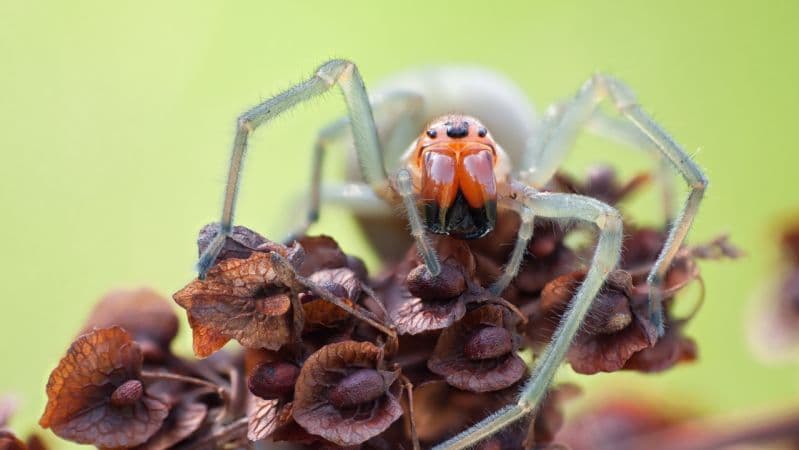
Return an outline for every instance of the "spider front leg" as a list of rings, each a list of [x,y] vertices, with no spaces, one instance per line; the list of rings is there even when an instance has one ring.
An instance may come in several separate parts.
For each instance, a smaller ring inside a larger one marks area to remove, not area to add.
[[[412,235],[417,245],[417,249],[424,261],[427,269],[431,275],[436,276],[440,274],[441,270],[440,263],[434,249],[427,239],[422,220],[416,205],[416,200],[414,193],[411,174],[405,169],[401,169],[397,175],[397,184],[396,189],[402,199],[404,208],[405,208]]]
[[[416,128],[411,128],[410,134],[407,130],[408,125],[418,121],[417,115],[423,106],[423,99],[418,95],[410,92],[398,91],[378,97],[371,102],[380,142],[383,151],[397,146],[392,140],[402,139],[406,144],[416,133]],[[308,205],[306,217],[293,231],[289,236],[289,241],[300,237],[306,233],[309,228],[319,220],[322,196],[322,168],[326,154],[331,146],[348,145],[350,122],[349,118],[345,117],[333,122],[321,129],[314,144]],[[350,183],[327,188],[346,198],[345,203],[349,204],[351,199],[354,204],[361,203],[361,199],[367,197],[375,197],[374,191],[364,192],[361,188],[361,184]],[[378,210],[384,209],[378,206]]]
[[[521,223],[517,234],[517,238],[509,260],[506,264],[503,269],[502,275],[490,286],[489,291],[496,296],[500,296],[517,275],[525,254],[529,242],[533,235],[534,227],[534,211],[521,203],[516,203],[514,206],[521,219]]]
[[[241,171],[249,137],[257,127],[268,122],[281,113],[300,103],[323,94],[334,85],[338,85],[342,90],[348,110],[357,154],[364,181],[376,190],[384,189],[388,184],[374,120],[366,91],[357,67],[351,62],[344,60],[332,60],[322,65],[311,78],[258,105],[241,115],[238,120],[236,134],[234,139],[225,192],[224,204],[217,234],[200,257],[197,266],[201,280],[215,261],[231,231]]]
[[[598,74],[585,83],[573,100],[566,104],[560,112],[549,119],[530,148],[533,165],[525,175],[525,179],[536,187],[544,186],[550,179],[565,156],[579,130],[596,116],[596,107],[608,97],[620,114],[639,130],[659,152],[665,160],[669,161],[683,177],[692,190],[676,217],[670,224],[666,241],[651,270],[647,279],[649,287],[649,316],[661,336],[664,331],[662,304],[662,281],[691,226],[705,192],[708,181],[703,172],[679,144],[674,140],[640,108],[631,90],[620,81],[605,75]]]
[[[515,181],[512,185],[512,199],[533,211],[539,216],[553,218],[573,218],[595,224],[599,232],[598,243],[585,279],[573,297],[551,341],[538,359],[529,380],[523,388],[516,404],[503,408],[455,437],[435,447],[434,450],[454,450],[472,446],[525,416],[534,412],[542,400],[571,343],[579,329],[593,301],[609,274],[618,264],[622,239],[622,220],[620,214],[612,207],[595,199],[573,194],[547,193],[539,192]]]

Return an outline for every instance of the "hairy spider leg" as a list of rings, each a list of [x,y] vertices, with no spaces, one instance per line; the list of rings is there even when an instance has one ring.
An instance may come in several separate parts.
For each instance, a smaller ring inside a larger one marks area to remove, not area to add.
[[[499,296],[515,278],[518,272],[525,255],[528,244],[533,235],[535,212],[523,204],[514,202],[512,204],[521,220],[520,226],[517,233],[517,238],[509,260],[505,265],[501,276],[490,286],[489,291],[493,294]]]
[[[351,127],[362,176],[365,182],[375,190],[384,189],[388,184],[374,120],[365,88],[357,67],[351,62],[344,60],[332,60],[319,67],[313,77],[250,109],[238,118],[236,134],[234,139],[223,206],[218,233],[200,257],[197,266],[201,280],[215,261],[224,244],[225,239],[231,232],[241,171],[249,137],[257,127],[268,122],[281,113],[300,103],[323,94],[334,85],[338,85],[342,92],[348,109]]]
[[[402,168],[397,175],[397,189],[401,197],[408,217],[408,221],[411,229],[411,233],[416,243],[418,251],[424,260],[426,268],[433,276],[437,276],[441,271],[441,267],[435,252],[431,244],[427,239],[424,226],[416,204],[416,200],[413,192],[412,177],[408,170]]]
[[[587,81],[572,100],[564,107],[562,112],[545,121],[543,129],[535,136],[531,146],[534,159],[525,179],[533,186],[539,188],[548,182],[561,162],[565,157],[578,132],[594,116],[594,112],[602,101],[608,97],[620,114],[640,130],[683,177],[692,190],[676,217],[670,225],[667,239],[648,276],[649,294],[649,316],[661,336],[664,332],[662,301],[662,281],[691,226],[705,192],[708,182],[706,176],[685,150],[642,110],[631,90],[619,80],[606,75],[597,74]]]
[[[418,131],[414,115],[423,108],[421,96],[409,92],[397,91],[372,100],[371,105],[378,132],[378,139],[381,144],[388,138],[387,145],[381,145],[382,150],[397,147],[391,143],[391,139],[403,139],[406,145],[414,138]],[[310,226],[319,221],[322,192],[322,169],[325,156],[332,145],[345,143],[348,139],[350,123],[349,118],[344,117],[327,125],[320,131],[314,144],[308,206],[306,218],[292,233],[289,240],[305,235]],[[355,207],[376,197],[373,190],[365,192],[363,183],[354,182],[324,187],[336,198],[343,200],[345,204],[352,202]],[[376,211],[382,211],[386,209],[385,205],[379,205]]]
[[[554,376],[590,308],[593,301],[609,274],[616,266],[619,259],[623,232],[621,216],[616,209],[596,199],[575,194],[568,194],[539,192],[519,182],[513,182],[511,186],[512,199],[533,211],[538,216],[552,218],[572,218],[595,224],[599,234],[598,243],[585,279],[573,297],[551,341],[538,359],[531,375],[521,392],[516,403],[499,410],[460,434],[432,448],[436,450],[453,450],[472,446],[525,416],[534,412],[543,399]]]

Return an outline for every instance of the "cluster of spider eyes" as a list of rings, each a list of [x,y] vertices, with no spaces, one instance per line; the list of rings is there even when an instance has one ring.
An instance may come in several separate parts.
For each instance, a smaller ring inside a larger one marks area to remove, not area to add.
[[[485,289],[500,274],[519,221],[511,213],[489,237],[471,242],[440,236],[432,240],[443,267],[439,276],[432,277],[412,247],[404,259],[371,278],[361,260],[344,252],[330,236],[305,237],[284,246],[244,227],[236,227],[204,280],[194,279],[172,297],[187,313],[197,360],[175,355],[170,348],[179,324],[169,302],[148,290],[113,293],[101,301],[47,383],[48,405],[40,423],[65,439],[106,448],[196,448],[237,445],[259,440],[288,441],[309,448],[428,448],[512,402],[528,372],[529,360],[550,340],[572,294],[585,275],[581,261],[592,249],[567,245],[566,236],[575,230],[544,222],[538,224],[521,272],[499,297]],[[661,371],[696,357],[696,343],[682,332],[685,321],[670,314],[675,295],[699,276],[696,257],[718,254],[725,241],[681,250],[665,282],[668,334],[659,340],[646,314],[647,286],[644,278],[665,240],[664,230],[628,227],[621,266],[609,278],[566,358],[575,371],[585,374],[622,370]],[[561,386],[526,426],[508,428],[483,443],[481,448],[554,448],[558,424],[562,422],[557,403],[573,394],[575,388]],[[560,177],[560,190],[576,190],[616,202],[633,189],[612,177],[580,183]],[[214,226],[203,228],[198,241],[201,253],[213,238]],[[231,339],[240,343],[241,351],[222,349]]]

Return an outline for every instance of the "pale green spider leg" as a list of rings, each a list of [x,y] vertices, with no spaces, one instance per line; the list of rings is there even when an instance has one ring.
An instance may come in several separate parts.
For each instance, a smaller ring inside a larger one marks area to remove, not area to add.
[[[515,181],[512,185],[512,198],[542,217],[566,219],[573,218],[594,224],[598,228],[599,236],[597,246],[585,279],[573,297],[550,343],[539,357],[528,381],[522,390],[516,403],[500,410],[453,438],[436,446],[433,450],[454,450],[472,446],[525,416],[534,412],[542,400],[556,372],[590,308],[593,301],[609,274],[618,264],[623,233],[621,216],[614,208],[593,198],[572,194],[539,192]]]
[[[515,278],[518,272],[525,255],[528,244],[533,235],[535,214],[532,210],[523,204],[514,202],[511,204],[520,217],[521,221],[514,248],[508,261],[505,265],[501,276],[490,286],[489,291],[493,294],[499,296]]]
[[[201,280],[213,264],[231,231],[241,170],[249,136],[259,126],[269,121],[284,111],[302,102],[320,95],[336,84],[341,88],[348,109],[354,144],[359,162],[362,178],[374,191],[379,192],[389,187],[389,181],[386,174],[376,128],[367,94],[362,79],[356,66],[351,62],[344,60],[332,60],[320,66],[313,77],[256,106],[240,116],[237,122],[237,131],[234,140],[225,193],[224,205],[219,226],[220,230],[200,257],[197,266]]]
[[[662,199],[662,207],[664,215],[664,222],[667,226],[674,222],[675,206],[675,189],[672,165],[653,142],[636,126],[628,121],[610,116],[597,107],[586,124],[586,129],[596,135],[610,139],[632,148],[645,151],[653,156],[656,160],[657,181],[660,186]]]
[[[416,113],[422,109],[422,99],[417,95],[406,92],[394,92],[371,101],[373,116],[377,125],[378,137],[381,147],[381,151],[387,148],[393,148],[392,140],[400,138],[404,140],[405,145],[412,140],[416,133]],[[318,134],[313,150],[311,178],[306,218],[294,230],[290,236],[289,240],[300,237],[306,233],[309,227],[319,220],[322,192],[322,169],[325,156],[331,146],[340,145],[349,146],[349,132],[350,121],[346,116],[324,127]],[[352,200],[358,203],[360,190],[352,187],[355,183],[349,183],[340,186],[326,187],[346,196],[349,192],[357,196]]]
[[[619,113],[639,129],[684,178],[692,190],[670,227],[666,241],[647,278],[649,288],[649,316],[661,336],[664,331],[662,304],[662,280],[688,232],[702,200],[708,181],[701,169],[680,146],[640,108],[631,90],[621,82],[608,76],[598,74],[587,81],[574,98],[564,108],[562,112],[548,119],[531,144],[529,158],[530,170],[522,177],[534,187],[541,187],[549,181],[567,153],[577,133],[592,117],[597,106],[608,97]]]

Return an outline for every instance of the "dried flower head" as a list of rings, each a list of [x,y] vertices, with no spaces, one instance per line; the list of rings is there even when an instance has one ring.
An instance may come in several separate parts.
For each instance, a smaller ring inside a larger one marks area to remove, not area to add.
[[[230,235],[227,236],[222,249],[217,257],[217,263],[230,258],[241,259],[246,259],[255,251],[260,251],[264,252],[277,245],[254,231],[243,226],[234,226]],[[203,252],[211,242],[218,232],[220,226],[216,223],[212,223],[204,226],[200,231],[197,242],[199,255]]]
[[[344,323],[351,322],[352,316],[346,311],[311,292],[305,292],[300,294],[304,314],[305,324],[304,332],[322,329],[340,328]],[[362,283],[355,272],[348,268],[338,268],[334,269],[321,269],[311,274],[307,279],[336,296],[341,298],[350,306],[357,304],[362,293]]]
[[[507,388],[521,379],[526,372],[526,366],[517,353],[521,337],[515,332],[515,319],[506,308],[496,305],[483,305],[467,313],[462,320],[442,331],[432,355],[426,364],[431,371],[443,377],[451,385],[460,389],[476,392],[488,392]]]
[[[403,262],[393,270],[394,275],[378,293],[385,303],[390,318],[395,325],[399,334],[417,334],[427,331],[444,329],[462,318],[466,311],[466,305],[491,299],[492,295],[482,288],[476,273],[476,265],[475,260],[466,242],[441,235],[432,240],[441,261],[441,272],[434,278],[427,270],[415,249],[411,248]]]
[[[80,334],[88,332],[95,328],[105,328],[117,325],[128,331],[141,348],[146,362],[155,362],[162,361],[169,352],[169,347],[178,330],[178,319],[169,302],[151,289],[143,288],[135,290],[119,290],[108,293],[95,305]]]
[[[413,392],[413,407],[417,433],[420,440],[426,446],[438,443],[481,420],[494,411],[515,401],[519,388],[518,384],[503,390],[489,393],[475,393],[454,388],[442,380],[435,380],[416,385]]]
[[[165,401],[148,393],[141,380],[142,353],[128,332],[117,326],[109,328],[98,329],[79,337],[72,345],[51,375],[47,385],[48,404],[40,422],[42,427],[51,429],[62,438],[106,448],[132,447],[143,443],[159,430],[168,414],[169,406]]]
[[[136,450],[167,450],[187,439],[200,430],[208,415],[208,408],[204,403],[189,400],[180,402],[171,409],[160,430],[155,434],[145,443],[140,446],[136,447]]]
[[[567,359],[575,371],[579,373],[590,374],[602,371],[619,371],[633,354],[650,346],[655,332],[644,311],[632,304],[631,297],[632,284],[630,275],[622,271],[616,271],[611,274],[604,288],[594,301],[583,328],[576,337],[567,354]],[[547,284],[542,293],[540,301],[541,314],[531,321],[528,327],[528,334],[536,347],[543,345],[549,341],[569,302],[585,276],[585,272],[575,272],[559,277]]]
[[[186,310],[193,333],[194,351],[198,357],[206,357],[219,349],[231,339],[235,339],[245,347],[256,348],[278,349],[292,339],[291,290],[287,285],[291,282],[282,271],[276,268],[271,253],[254,252],[246,259],[226,259],[215,265],[208,273],[205,280],[195,280],[173,295],[176,302]],[[281,247],[274,250],[290,261],[301,251],[298,247]]]
[[[382,360],[382,350],[370,343],[347,341],[324,346],[305,361],[297,381],[293,406],[293,415],[297,423],[309,432],[341,446],[358,445],[383,432],[403,414],[398,398],[400,387],[398,380],[399,370],[384,370]]]

